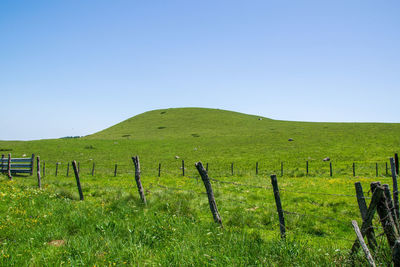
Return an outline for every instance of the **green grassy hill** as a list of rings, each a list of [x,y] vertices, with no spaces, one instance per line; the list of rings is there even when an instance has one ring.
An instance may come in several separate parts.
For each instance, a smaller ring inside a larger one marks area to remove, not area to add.
[[[57,266],[61,265],[76,266],[143,266],[147,265],[176,266],[311,266],[348,265],[365,266],[366,262],[360,250],[353,263],[348,254],[355,237],[350,221],[356,219],[361,224],[353,183],[361,180],[366,195],[370,182],[378,180],[391,186],[391,177],[385,173],[385,165],[394,152],[400,150],[400,124],[358,123],[319,123],[280,121],[228,111],[198,108],[178,108],[146,112],[102,131],[82,138],[28,141],[0,141],[0,153],[11,153],[15,158],[34,153],[46,162],[46,175],[42,180],[43,190],[38,190],[35,176],[16,177],[10,182],[5,175],[0,181],[0,212],[6,216],[0,216],[0,266]],[[194,164],[198,161],[209,164],[209,176],[219,179],[212,181],[215,196],[224,226],[220,228],[213,222],[203,185],[199,179]],[[280,240],[279,224],[269,178],[272,173],[277,173],[287,229],[287,240]],[[380,249],[373,256],[379,265],[389,265],[391,256],[377,218],[374,222]],[[142,181],[148,203],[147,207],[141,204],[134,182],[133,165],[131,159],[133,155],[140,155]],[[67,177],[68,163],[76,159],[80,164],[80,174],[85,200],[80,202],[71,169]],[[333,165],[333,178],[329,174],[329,163],[321,160],[329,156]],[[185,160],[185,176],[182,176],[181,161]],[[356,163],[356,177],[352,173],[352,162]],[[114,178],[114,165],[118,163],[118,174]],[[57,177],[55,173],[56,162],[60,162]],[[159,163],[161,163],[161,177],[157,177]],[[309,175],[306,174],[306,161],[309,161]],[[91,171],[95,162],[96,170],[92,176]],[[256,161],[260,172],[255,174]],[[281,177],[281,163],[285,168]],[[234,162],[234,174],[230,172]]]

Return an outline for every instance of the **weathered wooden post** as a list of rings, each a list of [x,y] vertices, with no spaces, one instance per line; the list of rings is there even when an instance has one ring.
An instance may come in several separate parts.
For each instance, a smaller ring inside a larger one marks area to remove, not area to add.
[[[209,164],[207,162],[206,164],[206,168],[207,174],[209,169]]]
[[[91,175],[94,176],[95,168],[95,162],[93,162],[92,170]]]
[[[41,182],[40,167],[40,158],[41,157],[37,156],[37,174],[38,184],[38,188],[41,189]]]
[[[353,169],[353,177],[357,176],[356,175],[355,170],[355,164],[353,161],[353,167],[352,165]]]
[[[379,202],[377,204],[377,212],[380,218],[381,223],[389,244],[391,248],[394,246],[395,242],[398,238],[398,232],[395,226],[395,224],[387,203],[385,195],[383,193],[383,196]],[[373,192],[375,191],[377,187],[381,187],[380,183],[378,182],[374,182],[372,183],[371,184],[371,191]]]
[[[213,192],[209,177],[207,172],[204,168],[201,162],[197,162],[195,165],[201,177],[205,187],[207,193],[210,209],[212,213],[215,222],[219,223],[222,227],[222,221],[218,211]]]
[[[395,164],[395,160],[392,158],[390,158],[391,168],[392,175],[393,189],[393,197],[394,207],[397,218],[399,218],[399,204],[398,191],[397,174]]]
[[[256,175],[258,175],[258,162],[256,162]]]
[[[114,172],[114,177],[116,177],[117,173],[117,169],[118,165],[116,164],[115,163]]]
[[[399,164],[398,153],[395,153],[394,157],[395,161],[396,170],[396,174],[399,174]]]
[[[59,162],[56,162],[56,166],[55,175],[56,177],[58,173],[58,170]]]
[[[306,175],[310,174],[309,173],[309,162],[307,159],[306,164]]]
[[[32,154],[31,159],[31,165],[30,174],[32,177],[33,173],[34,163],[35,156],[36,155]]]
[[[355,184],[356,194],[358,204],[362,220],[364,223],[367,219],[367,216],[368,210],[363,192],[362,186],[360,182],[356,182]],[[367,228],[365,233],[369,242],[370,248],[374,251],[377,246],[377,242],[375,236],[374,230],[372,227],[368,227],[370,228]]]
[[[277,179],[276,175],[271,175],[271,181],[273,188],[274,196],[276,204],[279,220],[280,228],[281,238],[285,238],[286,234],[284,233],[286,232],[285,228],[285,224],[283,211],[280,198],[279,190],[278,186]]]
[[[8,172],[8,176],[9,180],[12,180],[11,169],[11,153],[9,153],[8,156],[8,169],[7,167]]]
[[[332,177],[333,176],[332,163],[331,161],[330,163],[330,177]]]
[[[45,177],[46,165],[45,161],[43,159],[43,177]]]
[[[73,167],[76,180],[79,193],[80,197],[80,200],[83,201],[84,199],[84,198],[80,182],[79,173],[79,172],[76,161],[74,161],[76,160],[72,161],[72,165]]]
[[[370,265],[371,266],[375,267],[376,266],[371,254],[365,242],[360,230],[356,221],[354,220],[352,220],[352,224],[355,231],[357,237],[359,241],[364,252],[365,256],[367,259]]]
[[[366,213],[365,220],[364,219],[362,224],[361,231],[361,232],[363,236],[367,233],[368,229],[372,229],[372,221],[378,204],[381,200],[383,195],[383,188],[379,186],[373,191],[373,193],[371,199],[371,201]],[[356,252],[360,245],[358,241],[358,239],[356,239],[353,244],[351,252],[352,255]]]
[[[145,197],[143,188],[140,177],[140,166],[139,157],[137,156],[133,157],[132,158],[135,168],[135,179],[137,186],[140,197],[142,201],[145,205],[147,204],[146,199]]]
[[[385,195],[388,207],[393,218],[393,220],[398,231],[399,231],[399,225],[397,216],[395,212],[394,206],[391,195],[389,185],[387,184],[383,184],[384,194]]]
[[[69,172],[70,164],[68,161],[67,168],[66,176],[69,177]]]
[[[234,164],[232,161],[231,166],[231,174],[233,177],[234,173]]]
[[[161,163],[159,163],[158,170],[158,177],[160,177],[161,173]]]
[[[185,167],[184,160],[182,160],[182,176],[185,176]]]

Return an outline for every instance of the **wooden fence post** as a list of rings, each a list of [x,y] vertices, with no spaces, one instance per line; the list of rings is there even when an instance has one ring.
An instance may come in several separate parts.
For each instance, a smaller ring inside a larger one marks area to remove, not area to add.
[[[385,195],[388,207],[393,218],[393,220],[398,231],[399,231],[399,225],[397,216],[395,212],[394,206],[391,195],[389,185],[387,184],[383,184],[384,191],[384,195]]]
[[[37,156],[37,174],[38,184],[38,188],[41,189],[41,182],[40,167],[40,158],[41,157]]]
[[[158,170],[158,177],[160,177],[161,173],[161,163],[159,163]]]
[[[356,221],[354,220],[352,220],[352,224],[355,231],[357,237],[360,243],[366,257],[370,265],[371,266],[375,267],[376,266],[371,254],[366,244]]]
[[[256,175],[258,175],[258,162],[256,162]]]
[[[358,204],[362,220],[364,223],[367,219],[367,212],[368,210],[363,192],[362,186],[360,182],[356,182],[355,184],[356,194]],[[366,229],[366,233],[365,233],[369,242],[370,248],[374,251],[377,246],[377,242],[375,236],[374,230],[371,226],[370,228]]]
[[[209,167],[208,163],[206,163],[206,170],[208,174]]]
[[[377,205],[377,212],[380,218],[381,223],[389,244],[391,248],[394,246],[396,239],[398,239],[398,232],[395,226],[395,224],[387,203],[385,195],[383,195],[383,196]],[[371,184],[371,191],[374,192],[377,187],[381,187],[379,182],[374,182],[372,183]]]
[[[353,161],[353,167],[352,165],[353,171],[353,176],[354,178],[356,174],[355,173],[355,164]]]
[[[278,186],[277,179],[276,175],[271,175],[271,182],[273,187],[273,191],[277,209],[279,220],[280,228],[281,238],[285,238],[286,234],[284,216],[280,198],[279,190]]]
[[[394,156],[395,163],[396,169],[395,167],[396,171],[396,174],[399,174],[399,162],[398,155],[396,152]]]
[[[393,189],[393,197],[394,207],[397,218],[399,218],[399,204],[398,191],[397,174],[395,166],[395,160],[392,158],[390,158],[391,168],[392,175]]]
[[[9,180],[12,180],[11,169],[11,153],[9,153],[8,156],[8,169],[7,167],[8,172],[8,176]]]
[[[231,174],[233,177],[234,173],[234,164],[232,161],[231,166]]]
[[[330,177],[332,177],[333,173],[332,166],[332,162],[330,162]]]
[[[66,176],[69,177],[69,172],[70,164],[68,161],[67,167],[67,171]]]
[[[212,213],[215,222],[219,223],[222,227],[222,221],[218,211],[213,192],[209,177],[208,176],[207,172],[204,168],[201,162],[197,162],[195,165],[201,177],[205,187],[207,193],[210,209]]]
[[[91,175],[94,176],[95,168],[95,162],[93,162],[92,170]]]
[[[55,175],[56,177],[58,173],[58,168],[59,162],[56,162],[56,166]]]
[[[147,204],[146,199],[145,197],[143,188],[140,177],[140,166],[139,157],[137,156],[133,157],[132,158],[135,168],[135,179],[137,186],[140,197],[142,201],[145,205]]]
[[[32,154],[31,159],[31,166],[30,175],[32,176],[33,175],[34,163],[35,156],[36,155]]]
[[[45,177],[46,165],[45,161],[43,159],[43,177]]]
[[[306,175],[310,174],[309,173],[309,162],[307,159],[306,164]]]
[[[184,160],[182,160],[182,176],[185,176],[185,167]]]
[[[117,170],[118,164],[115,164],[114,171],[114,176],[115,178],[117,174]]]
[[[369,207],[368,207],[365,219],[362,224],[361,231],[361,232],[363,236],[367,233],[368,229],[372,229],[372,220],[374,216],[378,202],[380,202],[382,198],[383,194],[383,188],[379,186],[373,191],[373,193],[371,199],[371,201]],[[360,244],[357,239],[356,239],[352,247],[351,254],[354,254],[357,250],[359,248]]]
[[[79,193],[80,197],[80,200],[83,201],[84,199],[84,198],[80,182],[79,173],[79,172],[76,161],[74,161],[76,160],[72,161],[72,165],[73,167],[76,180]]]

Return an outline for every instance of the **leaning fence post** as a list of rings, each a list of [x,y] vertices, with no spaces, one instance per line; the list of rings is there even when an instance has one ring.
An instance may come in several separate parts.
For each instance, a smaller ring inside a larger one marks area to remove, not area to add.
[[[41,157],[37,156],[37,174],[38,184],[38,188],[41,189],[41,182],[40,167],[40,158]]]
[[[135,168],[135,179],[137,186],[140,197],[142,201],[146,206],[147,202],[146,204],[146,199],[145,197],[143,188],[140,177],[140,166],[139,157],[137,156],[133,157],[132,158]]]
[[[9,180],[12,180],[11,169],[11,153],[9,153],[8,156],[8,166],[7,171],[8,169],[8,174]]]
[[[390,158],[391,168],[392,175],[393,189],[393,197],[394,207],[397,218],[399,218],[399,204],[398,191],[397,174],[395,164],[395,160],[392,158]]]
[[[330,177],[332,177],[333,173],[332,166],[332,162],[330,162]]]
[[[381,200],[383,195],[383,191],[382,187],[379,186],[373,191],[370,203],[368,208],[367,211],[365,219],[362,224],[361,231],[361,232],[363,236],[367,233],[368,229],[372,228],[372,221],[378,204]],[[359,248],[360,244],[357,239],[356,239],[353,244],[351,252],[351,254],[354,254],[357,250]]]
[[[80,182],[79,173],[76,161],[74,161],[76,160],[72,161],[72,165],[73,167],[76,180],[79,193],[80,197],[80,200],[83,201],[84,199],[84,198]]]
[[[158,170],[158,177],[160,177],[161,173],[161,163],[159,163]]]
[[[399,231],[399,227],[397,215],[396,215],[392,199],[390,191],[389,186],[388,184],[383,184],[384,191],[384,195],[385,195],[388,207],[393,218],[393,220],[398,231]]]
[[[398,153],[395,153],[394,157],[395,161],[396,170],[396,174],[399,174],[399,164]]]
[[[389,243],[390,247],[393,247],[397,238],[398,238],[398,233],[396,228],[394,222],[393,218],[389,209],[385,195],[383,195],[383,196],[377,205],[377,212],[380,218],[381,223],[385,234]],[[379,182],[374,182],[372,183],[371,184],[371,191],[374,192],[377,187],[381,187]]]
[[[285,226],[284,216],[280,198],[279,190],[278,186],[277,179],[276,175],[271,175],[271,181],[273,188],[274,196],[278,214],[279,218],[280,230],[281,234],[281,238],[285,238],[286,233]]]
[[[182,160],[182,176],[185,176],[185,167],[184,160]]]
[[[367,219],[367,214],[368,210],[363,192],[362,186],[360,182],[356,182],[355,185],[356,195],[359,208],[362,220],[364,223]],[[370,248],[374,251],[377,246],[377,242],[375,236],[374,229],[371,227],[366,229],[366,233],[365,233],[369,242]]]
[[[352,166],[353,170],[353,176],[354,178],[356,174],[355,173],[355,165],[354,161]]]
[[[210,209],[212,213],[215,222],[219,223],[222,227],[222,221],[220,215],[218,211],[213,192],[209,177],[208,176],[207,172],[204,168],[201,162],[197,162],[195,165],[201,177],[205,187],[207,193]]]
[[[364,252],[365,256],[367,259],[370,265],[371,266],[375,267],[376,266],[371,254],[365,242],[360,230],[356,221],[354,220],[352,220],[352,224],[355,231],[357,237],[359,241]]]

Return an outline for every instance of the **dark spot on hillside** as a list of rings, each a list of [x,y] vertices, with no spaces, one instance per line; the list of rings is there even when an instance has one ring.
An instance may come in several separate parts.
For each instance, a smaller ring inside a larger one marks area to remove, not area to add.
[[[159,114],[166,114],[166,111],[163,111]]]
[[[200,137],[200,135],[196,133],[194,133],[190,135],[192,135],[192,137]]]
[[[96,148],[92,145],[88,145],[83,148],[87,149],[94,149]]]
[[[128,134],[124,134],[126,135],[122,135],[122,137],[128,138],[132,135]]]
[[[161,126],[159,127],[157,128],[159,129],[165,129],[167,127]]]
[[[4,148],[0,149],[0,151],[11,151],[14,149],[7,148]]]

